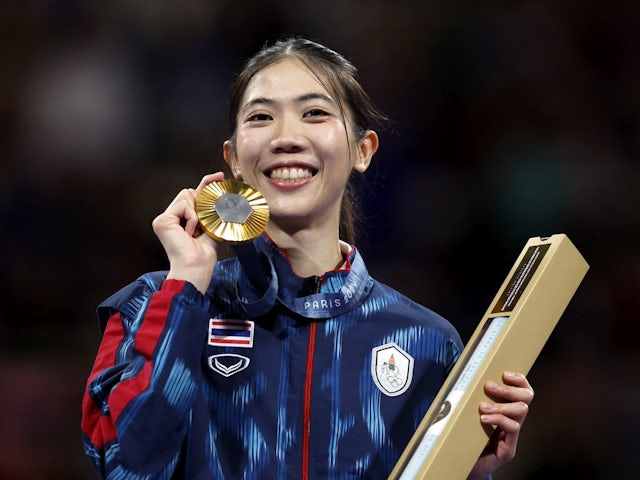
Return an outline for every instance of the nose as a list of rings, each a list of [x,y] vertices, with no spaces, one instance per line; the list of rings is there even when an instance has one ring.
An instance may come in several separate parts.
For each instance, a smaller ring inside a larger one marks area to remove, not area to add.
[[[303,122],[297,118],[294,114],[287,114],[282,116],[276,121],[272,139],[270,143],[271,149],[274,153],[296,153],[302,151],[306,148],[307,142],[303,132]]]

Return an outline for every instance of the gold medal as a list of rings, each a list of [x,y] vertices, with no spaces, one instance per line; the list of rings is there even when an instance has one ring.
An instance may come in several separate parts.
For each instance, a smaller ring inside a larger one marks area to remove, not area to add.
[[[261,235],[267,224],[269,217],[269,212],[267,204],[262,194],[245,183],[231,179],[221,181],[208,184],[197,196],[195,202],[195,209],[204,232],[215,240],[236,243],[250,241]]]

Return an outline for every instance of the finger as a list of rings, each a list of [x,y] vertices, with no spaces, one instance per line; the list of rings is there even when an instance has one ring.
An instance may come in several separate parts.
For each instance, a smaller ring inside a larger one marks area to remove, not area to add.
[[[479,407],[480,415],[500,415],[515,420],[520,423],[523,423],[529,411],[529,407],[527,403],[523,402],[501,403],[496,403],[482,402]]]
[[[189,210],[194,210],[195,206],[195,190],[186,188],[180,191],[168,206],[163,213],[158,216],[154,223],[158,223],[162,225],[172,225],[176,223],[181,223],[183,219]]]
[[[495,471],[499,466],[503,465],[515,457],[519,435],[519,431],[515,432],[506,431],[502,426],[496,426],[496,427],[483,453],[486,453],[494,456],[497,462],[492,470]]]
[[[196,189],[190,188],[182,189],[176,196],[167,208],[166,212],[169,213],[180,216],[182,218],[184,213],[190,208],[195,208],[195,199],[198,193],[207,185],[212,182],[224,180],[224,172],[216,172],[216,173],[205,175],[200,182]]]
[[[199,220],[194,208],[185,208],[183,213],[184,225],[185,230],[190,236],[195,237],[199,236],[200,232],[198,230],[199,224]]]
[[[523,402],[527,404],[531,404],[534,397],[533,389],[529,386],[527,381],[527,386],[516,386],[501,384],[491,381],[487,381],[485,384],[485,393],[494,400],[500,402]]]
[[[526,388],[533,390],[527,378],[524,374],[516,372],[508,371],[504,371],[502,377],[502,379],[505,384],[515,386]]]
[[[185,188],[180,191],[174,198],[168,206],[165,212],[169,213],[173,213],[180,210],[184,209],[185,205],[184,206],[183,202],[190,203],[194,203],[195,195],[195,190],[191,188]]]
[[[480,417],[481,422],[485,425],[497,428],[501,430],[512,440],[517,439],[522,426],[522,423],[516,419],[496,413],[497,414],[482,414]]]
[[[205,175],[201,180],[198,186],[195,190],[196,195],[207,185],[214,182],[218,182],[224,180],[225,176],[223,172],[217,172]]]

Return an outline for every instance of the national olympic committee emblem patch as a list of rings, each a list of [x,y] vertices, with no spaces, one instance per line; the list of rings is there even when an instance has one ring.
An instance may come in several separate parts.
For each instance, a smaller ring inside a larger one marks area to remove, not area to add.
[[[382,393],[388,396],[398,396],[405,392],[410,386],[412,379],[414,363],[414,359],[396,344],[392,342],[372,349],[372,358],[371,371],[373,379],[376,385]]]

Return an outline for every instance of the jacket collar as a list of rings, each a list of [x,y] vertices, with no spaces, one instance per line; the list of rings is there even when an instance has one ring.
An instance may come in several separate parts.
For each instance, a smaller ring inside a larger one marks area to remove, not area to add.
[[[267,235],[263,234],[251,243],[233,246],[241,266],[236,285],[237,295],[249,315],[253,317],[264,315],[278,304],[303,317],[313,319],[334,317],[358,307],[368,297],[373,283],[360,254],[355,247],[349,247],[345,268],[328,271],[322,276],[317,276],[304,278],[297,275],[294,271],[288,257]]]

